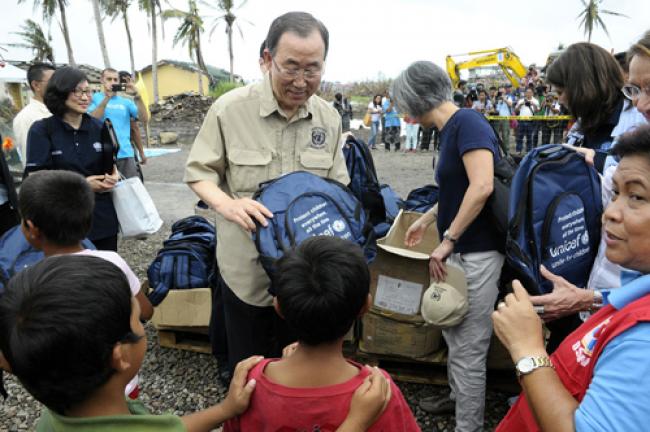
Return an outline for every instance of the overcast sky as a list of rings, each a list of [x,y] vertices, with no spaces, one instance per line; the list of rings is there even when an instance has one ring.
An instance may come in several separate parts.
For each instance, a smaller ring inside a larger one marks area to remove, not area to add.
[[[524,0],[369,0],[250,0],[236,12],[243,39],[236,30],[234,38],[235,72],[248,80],[259,79],[257,60],[259,47],[273,18],[287,11],[302,10],[309,12],[324,22],[330,32],[330,48],[324,80],[345,82],[375,78],[379,76],[394,77],[411,62],[417,60],[431,60],[444,67],[445,55],[509,46],[517,53],[525,64],[534,63],[543,64],[549,52],[555,50],[559,43],[569,44],[587,39],[578,27],[577,17],[582,5],[580,0],[547,0],[543,2]],[[625,50],[650,27],[650,0],[605,0],[602,7],[626,14],[632,18],[603,16],[611,38],[598,28],[591,40],[607,49]],[[103,67],[90,0],[68,0],[67,16],[76,62]],[[27,18],[34,18],[42,24],[40,10],[33,12],[33,0],[17,5],[15,0],[1,0],[0,45],[19,41],[19,37],[13,34]],[[151,45],[146,15],[133,6],[129,11],[137,69],[151,64]],[[104,27],[112,67],[129,69],[128,47],[122,20],[104,19]],[[223,22],[209,41],[207,32],[203,35],[204,57],[208,63],[228,70],[227,40]],[[159,59],[190,60],[186,47],[172,47],[172,40],[179,20],[170,20],[165,23],[165,39],[159,34]],[[56,62],[67,62],[66,49],[57,23],[53,22],[51,28]],[[8,48],[7,52],[0,52],[7,60],[30,60],[30,50]],[[187,11],[187,0],[162,0],[163,9],[177,7]],[[202,15],[216,15],[215,11],[199,4]],[[211,28],[210,18],[206,18],[206,28]]]

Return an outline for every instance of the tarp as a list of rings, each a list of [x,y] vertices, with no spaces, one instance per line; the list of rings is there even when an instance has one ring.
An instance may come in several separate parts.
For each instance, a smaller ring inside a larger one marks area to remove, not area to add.
[[[27,83],[26,72],[22,70],[17,67],[5,62],[0,61],[0,82],[11,83]]]

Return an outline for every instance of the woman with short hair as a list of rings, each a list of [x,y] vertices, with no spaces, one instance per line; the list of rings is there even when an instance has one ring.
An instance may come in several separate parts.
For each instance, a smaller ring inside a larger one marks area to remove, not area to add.
[[[452,101],[452,89],[450,79],[445,71],[431,62],[421,61],[412,64],[396,78],[392,87],[392,94],[400,110],[412,117],[425,128],[436,126],[440,132],[439,160],[435,167],[435,174],[439,189],[438,205],[418,219],[406,232],[405,243],[410,247],[420,242],[428,226],[436,220],[441,242],[431,254],[430,271],[432,280],[440,281],[446,278],[445,262],[450,262],[462,268],[467,279],[469,311],[458,325],[443,329],[443,335],[449,348],[448,369],[451,397],[442,399],[426,398],[419,403],[424,410],[438,414],[456,411],[456,431],[477,431],[483,429],[485,398],[486,358],[492,332],[491,316],[498,293],[497,285],[504,258],[498,250],[499,240],[490,222],[486,202],[492,193],[494,164],[499,158],[498,141],[493,130],[483,115],[472,109],[459,109]]]
[[[92,226],[88,236],[97,249],[117,251],[118,222],[111,196],[108,192],[113,188],[119,179],[114,165],[112,172],[106,173],[102,140],[102,123],[86,113],[92,97],[92,92],[85,74],[76,68],[64,67],[55,71],[50,80],[44,96],[44,102],[53,116],[36,122],[29,129],[27,141],[27,161],[24,174],[45,169],[60,169],[74,171],[84,176],[95,193],[95,205]]]

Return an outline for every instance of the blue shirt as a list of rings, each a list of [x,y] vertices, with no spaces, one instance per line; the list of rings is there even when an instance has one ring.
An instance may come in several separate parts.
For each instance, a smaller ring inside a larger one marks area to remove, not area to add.
[[[138,114],[138,110],[135,104],[132,100],[119,96],[113,96],[106,105],[102,122],[107,118],[111,119],[120,148],[117,156],[118,159],[134,157],[134,150],[131,141],[131,126],[130,124],[131,118],[137,118]],[[91,103],[88,109],[88,113],[94,112],[105,97],[104,92],[98,92],[93,95]]]
[[[383,104],[384,115],[385,123],[385,127],[400,127],[400,121],[396,105],[394,104],[391,111],[386,112],[390,105],[390,100],[387,99]]]
[[[577,431],[637,431],[648,430],[650,399],[650,349],[650,323],[640,323],[620,334],[606,345],[598,359],[594,369],[594,375],[587,391],[574,416]],[[619,310],[628,304],[650,293],[650,275],[644,275],[610,292],[608,299],[610,304]],[[625,271],[622,275],[623,283],[628,275]]]
[[[27,160],[25,168],[25,174],[40,170],[67,170],[77,172],[85,177],[104,174],[103,157],[101,142],[102,122],[84,113],[80,127],[76,130],[56,116],[36,121],[30,128],[27,139]],[[88,235],[89,240],[98,240],[116,235],[118,231],[118,222],[110,193],[95,193],[95,205],[91,230]]]
[[[469,184],[469,180],[461,157],[467,152],[479,149],[486,149],[493,152],[495,163],[498,159],[498,142],[493,130],[483,115],[471,109],[459,109],[447,122],[440,132],[440,152],[436,175],[436,179],[439,186],[439,203],[437,225],[441,239],[444,231],[448,229],[457,214]],[[454,252],[461,253],[480,252],[492,250],[497,250],[499,242],[495,231],[489,219],[489,213],[486,205],[455,244]]]
[[[511,107],[507,105],[505,101],[506,97],[508,99],[514,104],[514,101],[511,95],[509,95],[505,94],[500,101],[496,103],[496,107],[499,116],[510,116],[511,114]]]

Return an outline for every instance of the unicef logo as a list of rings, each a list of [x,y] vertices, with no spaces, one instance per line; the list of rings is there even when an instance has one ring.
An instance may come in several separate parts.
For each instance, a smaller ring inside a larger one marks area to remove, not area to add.
[[[344,221],[342,220],[335,220],[332,225],[333,230],[339,233],[345,230],[346,229],[346,225]]]
[[[587,231],[585,231],[582,235],[580,239],[582,244],[586,246],[587,245],[589,244],[589,235]]]

